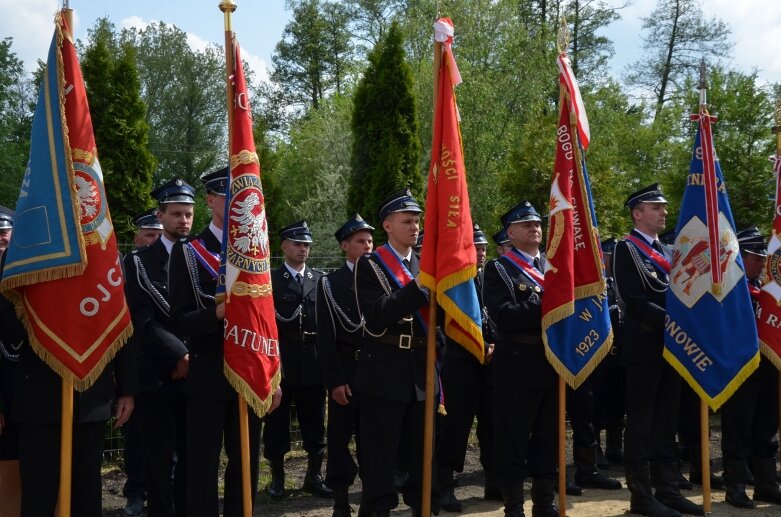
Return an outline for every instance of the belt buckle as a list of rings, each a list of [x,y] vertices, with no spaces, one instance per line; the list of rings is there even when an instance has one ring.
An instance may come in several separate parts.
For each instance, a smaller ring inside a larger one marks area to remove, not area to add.
[[[407,334],[401,334],[399,337],[399,348],[408,350],[411,349],[412,337],[411,335]]]
[[[354,356],[354,360],[357,361],[359,360],[359,356],[361,351],[360,349],[356,350],[355,349]]]

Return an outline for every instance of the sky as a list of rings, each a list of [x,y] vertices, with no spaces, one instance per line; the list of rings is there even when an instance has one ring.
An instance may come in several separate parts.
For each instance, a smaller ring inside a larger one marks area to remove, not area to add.
[[[142,27],[153,21],[162,21],[176,25],[187,33],[191,47],[201,48],[210,42],[221,44],[224,40],[223,19],[216,0],[71,0],[70,6],[75,12],[75,34],[78,39],[86,39],[87,31],[99,17],[106,16],[119,27]],[[730,24],[735,45],[731,59],[731,65],[747,73],[756,69],[762,82],[781,82],[781,9],[769,9],[772,0],[706,0],[703,9],[707,17],[717,16]],[[242,47],[242,55],[260,79],[266,78],[273,50],[291,16],[283,0],[235,0],[239,7],[233,16],[233,26]],[[38,58],[45,58],[53,31],[53,15],[61,4],[56,0],[0,0],[0,38],[13,37],[12,50],[24,61],[28,71],[32,71]],[[610,64],[617,77],[626,65],[639,59],[641,50],[641,17],[646,16],[653,10],[657,0],[634,0],[630,6],[620,11],[622,18],[607,28],[603,33],[614,41],[616,53]],[[622,0],[606,0],[615,4]],[[459,20],[454,20],[457,32]]]

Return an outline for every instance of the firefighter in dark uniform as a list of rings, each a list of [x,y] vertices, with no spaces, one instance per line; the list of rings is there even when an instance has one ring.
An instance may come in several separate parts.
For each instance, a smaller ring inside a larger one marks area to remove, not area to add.
[[[123,465],[127,478],[123,488],[123,494],[127,500],[123,511],[127,517],[140,516],[143,511],[146,498],[145,479],[145,456],[144,452],[140,396],[136,401],[133,413],[124,428],[123,453]],[[159,238],[163,231],[163,224],[157,216],[157,208],[152,208],[143,213],[136,216],[133,221],[137,231],[134,236],[134,245],[136,250],[151,245]],[[139,347],[135,345],[136,351],[140,354]],[[135,340],[135,334],[131,339]],[[124,260],[128,260],[126,256]]]
[[[626,365],[627,418],[624,449],[624,460],[628,486],[631,492],[631,512],[651,516],[676,516],[682,513],[702,516],[703,508],[683,497],[678,486],[678,470],[674,440],[677,424],[681,382],[680,376],[662,357],[665,307],[671,252],[658,241],[658,233],[665,228],[668,204],[658,185],[653,184],[631,194],[625,204],[629,208],[634,227],[630,234],[616,244],[613,261],[614,279],[618,296],[626,310],[621,355]]]
[[[493,337],[482,299],[483,272],[488,242],[482,231],[476,223],[473,229],[473,236],[477,260],[477,275],[474,280],[483,317],[482,328],[485,351],[485,357],[479,360],[452,339],[447,338],[441,373],[443,390],[447,397],[447,415],[443,418],[437,445],[437,463],[440,505],[443,510],[454,512],[462,512],[462,504],[454,495],[454,472],[463,472],[467,444],[473,421],[477,416],[477,434],[480,450],[480,460],[485,475],[484,498],[501,500],[501,495],[493,477],[492,394],[491,359],[493,352]]]
[[[539,250],[542,235],[540,214],[528,201],[522,201],[501,217],[513,247],[498,259],[486,265],[483,295],[488,315],[496,327],[494,356],[492,361],[494,385],[493,394],[494,436],[494,474],[502,492],[507,517],[523,516],[523,482],[530,475],[533,480],[532,488],[533,516],[558,516],[558,509],[554,503],[554,480],[556,476],[557,438],[557,376],[545,356],[541,327],[544,259]]]
[[[189,354],[186,345],[174,331],[174,324],[171,318],[170,298],[168,286],[169,254],[176,240],[189,236],[193,221],[195,189],[179,178],[173,178],[150,193],[158,202],[157,219],[162,223],[163,233],[153,244],[134,251],[125,257],[124,264],[126,282],[125,291],[134,326],[134,339],[139,350],[139,366],[142,413],[142,429],[146,470],[146,484],[148,513],[150,517],[172,517],[185,514],[186,464],[186,413],[187,401],[185,385],[189,364]]]
[[[290,429],[290,403],[294,401],[304,448],[308,456],[307,470],[302,489],[321,497],[332,497],[333,491],[325,485],[320,473],[325,449],[325,429],[324,425],[326,396],[322,371],[317,353],[316,288],[321,273],[305,265],[312,241],[312,234],[305,221],[299,221],[284,227],[280,232],[281,246],[286,261],[271,273],[283,375],[281,384],[283,396],[279,410],[266,417],[263,437],[264,455],[271,463],[272,479],[267,491],[274,501],[284,498],[284,455],[291,450]]]
[[[0,294],[0,500],[9,516],[18,516],[20,511],[21,497],[19,466],[18,426],[11,417],[12,413],[14,388],[13,377],[19,358],[19,351],[27,336],[22,327],[13,323],[6,324],[6,317],[10,318],[12,322],[16,321],[15,310],[11,302]],[[2,269],[2,258],[11,238],[13,230],[14,211],[0,204],[0,273]]]
[[[612,259],[617,239],[611,237],[601,242],[603,257],[606,273],[607,292],[611,323],[614,338],[611,350],[595,370],[590,378],[594,388],[594,422],[598,438],[601,430],[605,428],[605,439],[604,456],[598,457],[598,466],[605,469],[611,465],[623,466],[623,437],[625,409],[625,378],[624,369],[620,354],[621,333],[623,312],[617,302],[615,291],[615,283],[612,274]]]
[[[356,268],[356,294],[360,310],[365,321],[365,342],[359,358],[355,381],[360,403],[361,476],[363,484],[361,511],[377,516],[387,516],[399,503],[393,479],[399,456],[407,460],[402,469],[410,474],[401,490],[405,503],[411,507],[415,516],[420,516],[422,488],[423,427],[425,410],[426,332],[419,310],[427,311],[428,299],[418,280],[420,262],[412,249],[418,237],[421,209],[407,188],[392,195],[380,205],[377,218],[388,236],[388,242],[376,249],[374,253],[360,258]],[[436,484],[432,483],[432,510],[438,512]]]
[[[352,436],[356,437],[356,454],[360,458],[359,408],[357,397],[352,394],[358,357],[363,344],[363,322],[358,312],[354,286],[354,272],[355,264],[361,256],[372,252],[373,246],[372,228],[358,213],[336,230],[335,237],[346,256],[346,262],[342,267],[320,279],[317,295],[317,349],[329,395],[327,437],[328,458],[325,482],[334,492],[334,508],[333,517],[349,517],[351,512],[348,499],[348,489],[353,483],[358,472],[358,467],[350,452],[349,446]]]
[[[501,256],[512,248],[512,245],[508,236],[505,227],[497,232],[492,236],[492,240],[494,241],[497,246],[497,256]]]
[[[724,479],[726,486],[726,502],[740,508],[753,508],[754,504],[745,493],[747,463],[750,459],[753,463],[754,483],[754,500],[781,504],[781,491],[777,480],[776,457],[778,445],[774,437],[778,431],[778,369],[763,354],[759,366],[722,407],[722,448],[724,459]],[[737,234],[738,241],[755,310],[757,305],[756,297],[762,284],[761,277],[767,254],[765,239],[756,227],[750,227]]]
[[[223,354],[224,336],[223,329],[224,303],[217,304],[215,298],[224,220],[225,197],[228,169],[224,168],[202,177],[207,193],[206,201],[211,212],[211,221],[200,233],[178,241],[172,249],[169,265],[169,287],[171,299],[171,311],[176,331],[186,339],[189,352],[189,370],[187,374],[187,471],[186,508],[188,517],[213,517],[219,513],[218,487],[218,474],[223,441],[228,462],[225,472],[223,516],[230,517],[243,516],[243,510],[238,395],[228,382],[223,372],[224,364]],[[249,411],[249,450],[252,487],[256,487],[259,458],[260,421],[253,411]],[[273,409],[281,395],[278,391],[274,396]]]

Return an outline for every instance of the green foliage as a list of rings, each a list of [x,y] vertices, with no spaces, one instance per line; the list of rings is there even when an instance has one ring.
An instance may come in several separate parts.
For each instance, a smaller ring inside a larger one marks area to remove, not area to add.
[[[352,120],[353,139],[352,156],[352,172],[348,195],[348,213],[358,212],[368,220],[374,221],[377,208],[382,200],[394,191],[409,185],[414,194],[420,197],[424,180],[420,165],[421,144],[418,136],[417,103],[413,90],[413,79],[411,67],[406,63],[401,31],[397,23],[393,23],[384,40],[378,44],[369,56],[369,65],[355,92]]]
[[[152,185],[152,176],[156,163],[148,148],[149,128],[145,120],[146,107],[141,99],[135,49],[127,43],[118,42],[114,26],[104,17],[98,20],[89,33],[89,43],[83,53],[81,64],[89,101],[93,127],[109,205],[115,229],[120,241],[128,241],[134,233],[132,218],[154,204],[149,195]]]
[[[30,104],[33,88],[31,82],[24,77],[23,65],[11,48],[13,43],[11,38],[0,39],[0,179],[0,204],[13,208],[18,198],[21,182],[29,156],[31,125],[32,127],[32,111]]]

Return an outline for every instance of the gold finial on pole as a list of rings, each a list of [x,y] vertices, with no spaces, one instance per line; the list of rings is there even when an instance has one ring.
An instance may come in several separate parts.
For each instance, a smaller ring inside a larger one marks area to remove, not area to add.
[[[569,31],[567,23],[565,16],[561,16],[558,34],[557,39],[557,47],[559,54],[566,53],[569,44]]]
[[[237,4],[232,0],[222,0],[219,4],[219,8],[224,14],[224,23],[226,32],[232,32],[231,21],[231,15],[237,8]]]
[[[707,109],[707,90],[708,86],[707,81],[707,67],[706,62],[704,57],[702,57],[699,67],[700,77],[698,87],[700,90],[700,105],[701,109]]]

